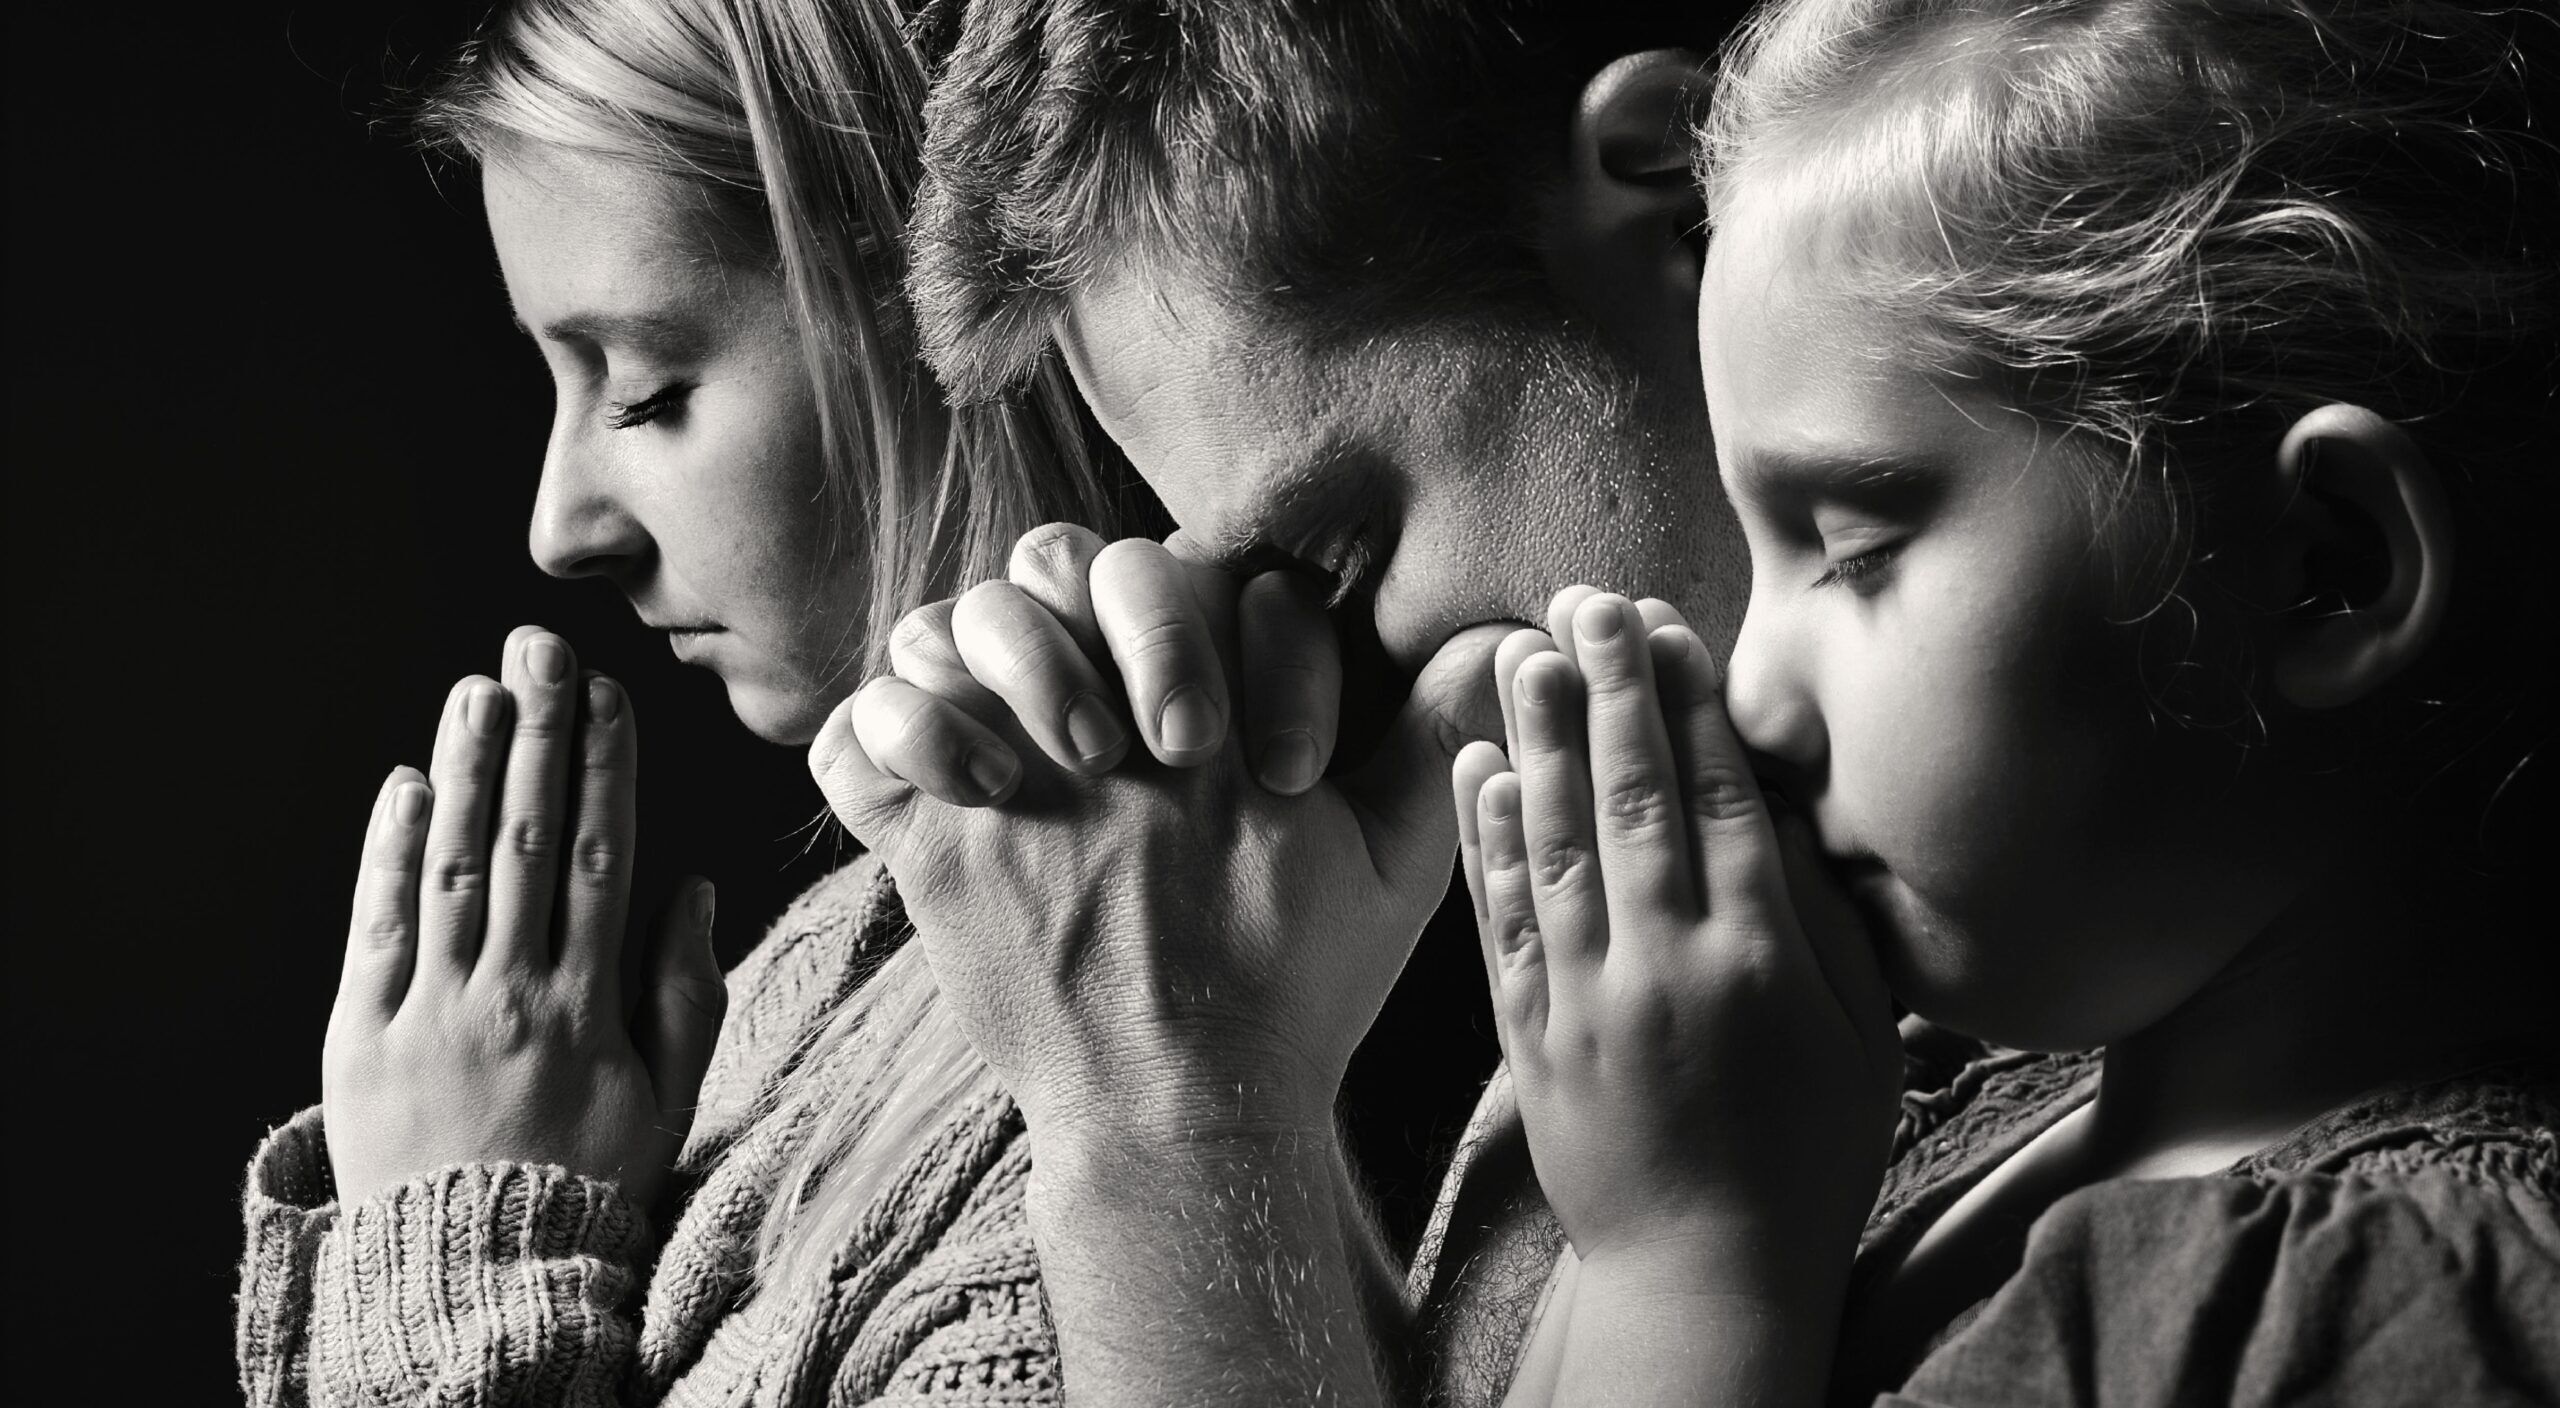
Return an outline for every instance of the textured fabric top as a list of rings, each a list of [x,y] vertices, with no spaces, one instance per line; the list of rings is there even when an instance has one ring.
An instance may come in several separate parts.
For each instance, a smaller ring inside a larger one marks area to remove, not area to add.
[[[2560,1081],[2548,1060],[2503,1060],[2354,1100],[2213,1177],[2103,1182],[2065,1196],[2032,1225],[2020,1269],[1932,1338],[1911,1363],[1866,1368],[1881,1384],[1840,1383],[1841,1401],[1951,1408],[1997,1405],[2560,1403],[2560,1114]],[[1507,1079],[1497,1076],[1460,1151],[1413,1272],[1423,1304],[1431,1401],[1452,1406],[1499,1403],[1537,1297],[1564,1243],[1537,1187]],[[1850,1313],[1868,1282],[1904,1255],[1932,1221],[2018,1148],[2094,1095],[2099,1057],[1999,1051],[1916,1020],[1905,1024],[1906,1088],[1891,1161],[1861,1242]]]
[[[497,1163],[442,1169],[351,1209],[335,1204],[319,1110],[306,1110],[269,1136],[250,1167],[236,1349],[244,1394],[253,1405],[753,1405],[758,1408],[829,1408],[868,1403],[1056,1404],[1056,1359],[1020,1198],[1030,1150],[1011,1102],[996,1096],[954,1113],[933,1142],[881,1195],[823,1275],[802,1284],[753,1285],[753,1240],[786,1166],[819,1111],[804,1103],[757,1114],[757,1099],[801,1061],[803,1039],[908,932],[888,875],[866,856],[813,885],[729,978],[730,1005],[679,1175],[691,1192],[634,1309],[648,1243],[641,1214],[611,1185],[551,1168]],[[881,1073],[850,1069],[820,1086],[844,1090]]]

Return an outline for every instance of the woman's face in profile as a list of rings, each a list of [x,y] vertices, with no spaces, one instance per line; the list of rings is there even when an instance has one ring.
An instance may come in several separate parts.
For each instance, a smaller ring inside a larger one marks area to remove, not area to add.
[[[555,381],[556,409],[528,538],[535,561],[554,576],[602,575],[621,589],[646,624],[666,632],[677,656],[721,675],[736,713],[753,732],[774,742],[806,743],[849,687],[863,621],[865,577],[836,545],[827,517],[816,401],[778,272],[721,259],[702,235],[699,199],[685,184],[620,162],[532,146],[487,164],[483,188],[493,239],[517,320],[535,339]]]

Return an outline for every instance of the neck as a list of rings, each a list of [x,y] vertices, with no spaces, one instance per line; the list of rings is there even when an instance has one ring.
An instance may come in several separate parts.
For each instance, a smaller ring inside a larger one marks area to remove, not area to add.
[[[2158,1022],[2107,1047],[2089,1135],[2092,1152],[2116,1174],[2172,1174],[2216,1169],[2276,1141],[2304,1122],[2376,1088],[2449,1070],[2463,1054],[2512,1029],[2513,1002],[2500,1009],[2482,979],[2480,918],[2447,903],[2459,885],[2428,885],[2386,842],[2348,848],[2310,877],[2289,906],[2204,987]]]

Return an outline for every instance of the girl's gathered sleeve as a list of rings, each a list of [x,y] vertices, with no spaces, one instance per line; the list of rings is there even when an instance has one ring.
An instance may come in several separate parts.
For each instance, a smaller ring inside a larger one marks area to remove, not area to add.
[[[2519,1155],[2509,1167],[2439,1165],[2399,1176],[2223,1177],[2105,1183],[2063,1199],[2033,1228],[2020,1272],[1880,1403],[1916,1408],[1972,1408],[1976,1405],[2234,1405],[2560,1402],[2560,1232],[2551,1170]]]
[[[256,1408],[399,1402],[477,1408],[535,1404],[595,1408],[617,1403],[634,1353],[635,1323],[627,1308],[648,1243],[644,1219],[614,1185],[548,1166],[493,1162],[438,1170],[350,1208],[335,1204],[319,1111],[312,1108],[272,1133],[252,1163],[244,1209],[247,1243],[237,1314],[237,1353],[244,1394]]]

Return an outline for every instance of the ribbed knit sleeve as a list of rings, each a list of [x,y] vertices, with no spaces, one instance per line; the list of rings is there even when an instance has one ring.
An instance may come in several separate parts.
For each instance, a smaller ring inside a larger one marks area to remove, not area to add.
[[[304,1393],[307,1334],[319,1248],[337,1215],[319,1108],[314,1105],[270,1133],[251,1163],[244,1200],[246,1246],[235,1316],[235,1354],[245,1400],[254,1408],[299,1408],[308,1401]]]
[[[247,1401],[289,1408],[392,1404],[487,1408],[522,1405],[598,1408],[618,1404],[636,1339],[629,1303],[647,1241],[644,1219],[615,1186],[552,1166],[494,1163],[443,1168],[348,1209],[326,1201],[330,1173],[316,1109],[274,1132],[253,1165],[246,1209],[249,1245],[239,1302],[237,1352]]]
[[[601,1408],[615,1403],[635,1345],[635,1326],[627,1305],[646,1246],[645,1220],[614,1185],[546,1165],[491,1163],[452,1167],[412,1180],[389,1194],[346,1209],[320,1244],[316,1271],[308,1374],[315,1404],[415,1403],[454,1408]]]

